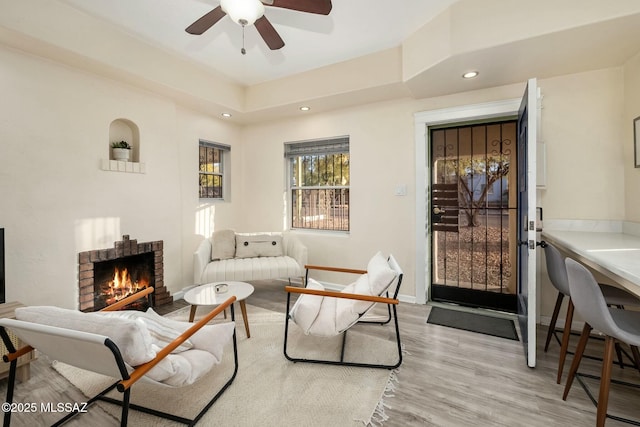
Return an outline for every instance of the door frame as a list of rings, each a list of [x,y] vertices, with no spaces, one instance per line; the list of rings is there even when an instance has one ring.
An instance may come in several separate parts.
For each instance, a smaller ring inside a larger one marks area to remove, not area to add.
[[[426,304],[429,300],[429,294],[431,277],[430,248],[431,229],[428,218],[431,211],[430,200],[430,191],[431,177],[429,140],[430,127],[475,120],[489,120],[504,117],[517,117],[522,98],[516,98],[507,100],[461,106],[414,113],[416,162],[416,181],[415,190],[416,210],[415,251],[416,255],[415,264],[415,274],[416,304]]]

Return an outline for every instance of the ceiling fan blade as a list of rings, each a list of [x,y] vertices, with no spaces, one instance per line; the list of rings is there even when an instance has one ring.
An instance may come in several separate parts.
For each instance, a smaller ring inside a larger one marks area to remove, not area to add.
[[[272,25],[264,15],[257,20],[256,20],[254,24],[259,33],[262,37],[267,45],[271,50],[277,50],[283,47],[285,43]]]
[[[327,15],[331,12],[332,8],[331,0],[274,0],[269,6],[294,10],[309,13]]]
[[[197,20],[192,24],[186,28],[186,32],[196,35],[201,35],[210,28],[222,18],[227,14],[219,6],[214,9]]]

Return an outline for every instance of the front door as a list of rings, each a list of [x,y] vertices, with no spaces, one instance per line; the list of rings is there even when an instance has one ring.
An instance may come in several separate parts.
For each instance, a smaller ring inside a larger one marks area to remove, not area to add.
[[[518,316],[524,349],[529,367],[535,367],[536,361],[536,306],[537,302],[536,293],[536,202],[536,141],[537,119],[537,84],[536,79],[529,79],[518,114],[518,163],[519,167],[518,180],[518,242],[519,246],[518,257]]]
[[[431,272],[431,297],[432,301],[453,302],[468,306],[495,309],[516,313],[517,308],[517,217],[518,195],[517,188],[518,164],[516,155],[517,123],[514,119],[498,120],[486,123],[430,128],[431,190],[430,212],[432,265]]]

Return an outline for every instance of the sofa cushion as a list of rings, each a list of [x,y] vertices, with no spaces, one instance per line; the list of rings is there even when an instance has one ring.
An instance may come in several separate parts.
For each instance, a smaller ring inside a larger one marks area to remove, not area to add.
[[[235,257],[236,247],[236,242],[235,231],[226,229],[228,230],[222,230],[216,231],[212,234],[211,241],[212,246],[211,259],[215,261],[216,260],[230,259]]]
[[[236,237],[236,258],[243,258],[266,257],[276,257],[283,256],[282,239],[281,235],[260,234],[252,235],[244,235],[238,234]]]
[[[294,258],[287,256],[275,257],[237,258],[212,262],[206,265],[201,277],[203,283],[208,283],[218,281],[241,281],[264,280],[278,278],[299,277],[304,275],[304,271]]]

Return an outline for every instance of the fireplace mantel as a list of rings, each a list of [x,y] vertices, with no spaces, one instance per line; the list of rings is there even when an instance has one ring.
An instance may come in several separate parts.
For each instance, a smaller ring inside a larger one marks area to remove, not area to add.
[[[78,256],[79,276],[79,310],[84,311],[94,311],[94,268],[96,263],[113,260],[146,253],[153,253],[154,258],[155,280],[153,298],[154,306],[159,306],[173,302],[173,298],[164,285],[163,245],[163,241],[157,241],[138,243],[136,239],[131,240],[129,235],[124,235],[122,241],[116,241],[113,248],[95,250],[80,252]]]

